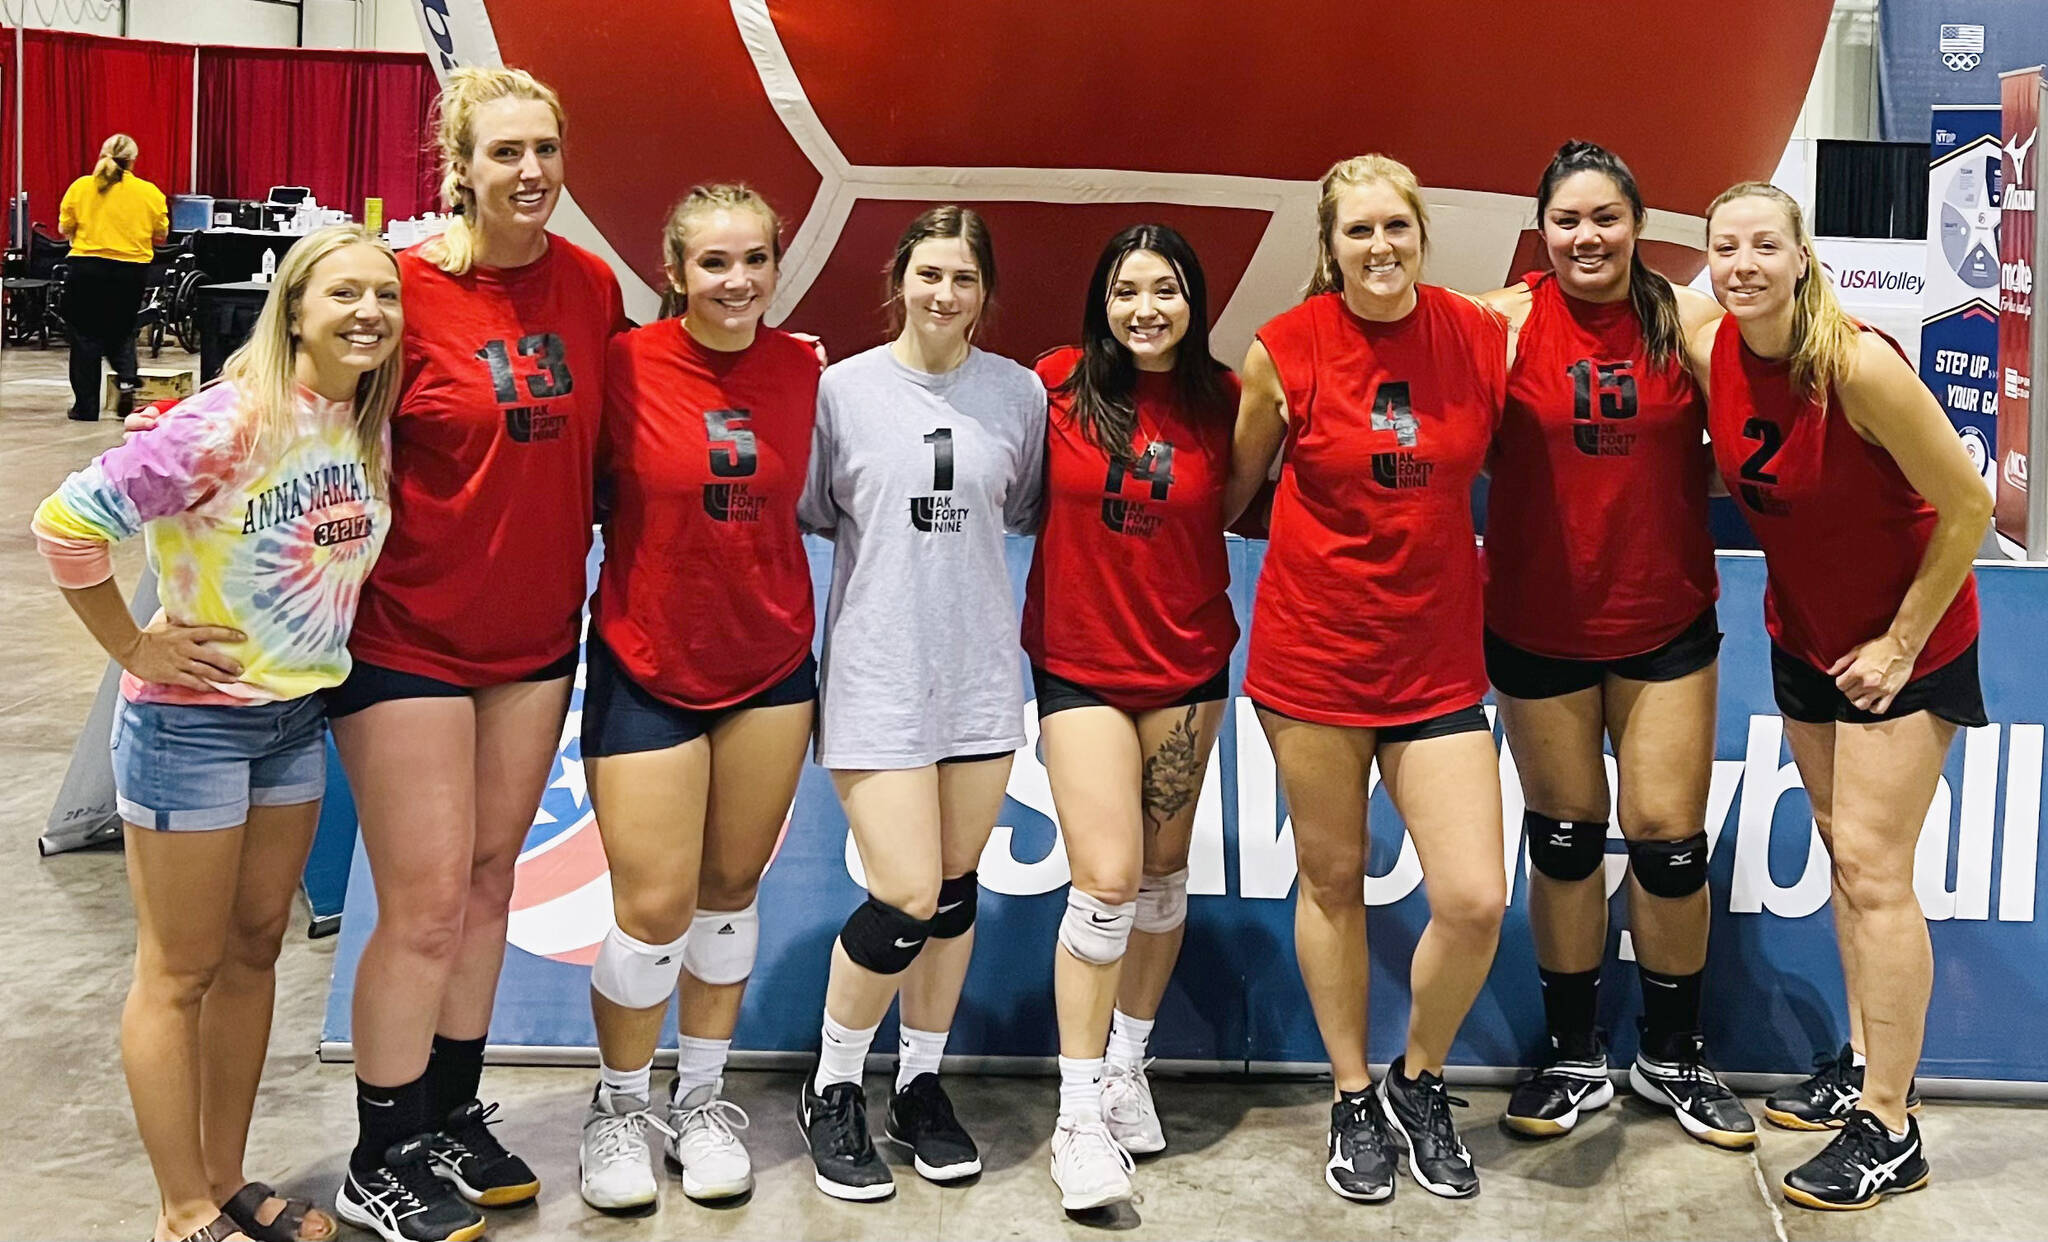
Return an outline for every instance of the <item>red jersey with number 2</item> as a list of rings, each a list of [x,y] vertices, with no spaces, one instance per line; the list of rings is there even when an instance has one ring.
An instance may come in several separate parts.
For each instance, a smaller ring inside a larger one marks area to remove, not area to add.
[[[475,268],[460,276],[440,271],[413,249],[398,256],[406,315],[403,389],[392,419],[392,532],[363,592],[350,647],[356,659],[473,688],[517,680],[572,652],[579,642],[592,526],[593,457],[600,419],[607,342],[626,325],[618,282],[602,259],[552,234],[543,257],[518,269]]]
[[[1484,552],[1487,626],[1511,645],[1546,656],[1575,660],[1614,660],[1651,651],[1675,637],[1714,603],[1718,589],[1708,514],[1704,399],[1676,356],[1654,366],[1631,302],[1589,303],[1564,294],[1552,272],[1527,275],[1532,301],[1518,337],[1502,423],[1495,443]]]
[[[1133,398],[1137,420],[1129,461],[1115,462],[1083,436],[1070,397],[1057,392],[1081,359],[1080,350],[1067,347],[1045,355],[1035,368],[1050,395],[1044,512],[1028,579],[1021,643],[1034,662],[1053,674],[1092,689],[1123,711],[1145,711],[1171,703],[1225,668],[1239,632],[1228,594],[1230,577],[1221,511],[1239,389],[1235,376],[1224,373],[1222,397],[1207,411],[1185,408],[1171,374],[1138,372]]]
[[[1416,310],[1393,324],[1367,321],[1351,313],[1337,293],[1318,295],[1269,322],[1257,333],[1278,371],[1289,409],[1285,456],[1274,499],[1271,536],[1255,602],[1244,694],[1284,714],[1317,723],[1370,728],[1412,723],[1474,705],[1485,696],[1480,570],[1470,494],[1499,420],[1506,383],[1506,321],[1450,290],[1418,284]]]
[[[1792,386],[1789,361],[1763,359],[1745,346],[1733,316],[1721,322],[1711,358],[1709,428],[1721,472],[1765,554],[1768,576],[1764,604],[1767,631],[1778,647],[1823,671],[1860,644],[1884,635],[1919,569],[1937,521],[1935,510],[1909,483],[1888,451],[1857,434],[1831,391],[1826,409]],[[1969,577],[1932,630],[1914,666],[1915,677],[1932,672],[1960,655],[1977,637],[1980,619],[1974,575]]]
[[[614,484],[603,565],[592,605],[592,626],[636,683],[663,700],[693,710],[715,710],[750,698],[796,671],[810,652],[814,628],[813,588],[796,512],[808,471],[821,361],[813,345],[763,325],[749,348],[729,353],[706,348],[687,333],[680,319],[664,319],[613,339],[609,355],[600,469]]]

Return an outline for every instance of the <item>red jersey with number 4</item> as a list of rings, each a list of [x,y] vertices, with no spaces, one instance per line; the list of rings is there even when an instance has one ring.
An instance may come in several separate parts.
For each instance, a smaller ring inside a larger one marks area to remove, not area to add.
[[[814,628],[813,588],[796,512],[808,471],[821,361],[813,345],[763,326],[748,349],[727,353],[706,348],[687,333],[680,319],[664,319],[612,340],[606,372],[605,422],[598,466],[614,487],[605,534],[605,556],[592,606],[592,627],[637,683],[664,701],[698,711],[730,706],[769,688],[798,668],[810,652]]]
[[[356,659],[473,688],[517,680],[574,651],[579,639],[592,525],[592,472],[608,339],[626,325],[618,282],[602,259],[551,234],[547,252],[533,263],[514,269],[475,268],[461,276],[444,273],[411,249],[398,256],[406,315],[403,389],[392,419],[392,532],[362,595],[350,646]]]
[[[1050,396],[1045,506],[1027,586],[1021,643],[1033,662],[1054,674],[1101,693],[1112,706],[1138,712],[1169,704],[1225,668],[1239,633],[1228,595],[1229,573],[1221,511],[1239,390],[1235,375],[1223,374],[1224,392],[1211,410],[1190,410],[1182,404],[1173,375],[1139,372],[1133,396],[1137,421],[1129,462],[1115,462],[1085,439],[1070,398],[1057,392],[1082,357],[1080,350],[1066,347],[1042,357],[1035,367]]]
[[[1789,361],[1763,359],[1746,347],[1733,316],[1721,321],[1711,361],[1710,433],[1721,472],[1765,554],[1768,576],[1764,604],[1767,631],[1780,648],[1823,671],[1860,644],[1882,636],[1891,625],[1924,556],[1938,518],[1933,507],[1911,486],[1889,452],[1855,432],[1832,391],[1826,411],[1792,386]],[[1974,575],[1969,577],[1932,631],[1915,663],[1914,676],[1924,676],[1959,656],[1977,637],[1980,620]]]
[[[1718,588],[1708,516],[1705,402],[1677,356],[1654,366],[1631,302],[1595,304],[1569,297],[1551,272],[1525,276],[1532,298],[1518,341],[1494,454],[1484,553],[1487,626],[1504,641],[1537,654],[1574,660],[1614,660],[1651,651],[1675,637],[1715,602]]]
[[[1274,499],[1270,540],[1256,598],[1244,693],[1281,713],[1324,724],[1374,727],[1413,723],[1478,703],[1485,694],[1480,570],[1470,493],[1498,423],[1506,382],[1506,323],[1500,316],[1449,290],[1418,284],[1416,309],[1397,323],[1359,319],[1334,292],[1316,296],[1269,322],[1257,333],[1279,373],[1290,415],[1285,456]]]

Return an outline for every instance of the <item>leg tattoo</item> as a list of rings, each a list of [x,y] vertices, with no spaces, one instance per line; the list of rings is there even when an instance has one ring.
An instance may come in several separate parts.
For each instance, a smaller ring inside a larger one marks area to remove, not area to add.
[[[1142,795],[1148,831],[1156,831],[1188,805],[1198,794],[1196,778],[1201,759],[1194,725],[1197,708],[1191,704],[1182,720],[1174,725],[1153,754],[1145,758],[1143,766]]]

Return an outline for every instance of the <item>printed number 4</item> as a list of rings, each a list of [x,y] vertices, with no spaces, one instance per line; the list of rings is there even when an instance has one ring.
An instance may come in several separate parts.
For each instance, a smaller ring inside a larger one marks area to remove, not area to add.
[[[524,377],[525,388],[533,399],[543,399],[569,395],[573,390],[573,378],[565,358],[564,345],[560,337],[552,333],[540,333],[521,337],[517,343],[518,356],[535,360],[538,371]],[[504,339],[494,339],[476,351],[474,356],[488,364],[497,402],[504,406],[521,400],[509,350]]]
[[[1405,381],[1388,381],[1378,384],[1371,411],[1370,427],[1375,431],[1393,431],[1396,435],[1396,444],[1400,447],[1415,447],[1419,440],[1419,423],[1412,411],[1409,383]]]

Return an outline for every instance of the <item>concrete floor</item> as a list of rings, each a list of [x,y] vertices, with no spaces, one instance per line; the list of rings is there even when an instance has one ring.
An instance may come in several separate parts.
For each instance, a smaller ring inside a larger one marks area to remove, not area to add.
[[[1668,1118],[1633,1101],[1620,1102],[1559,1143],[1511,1141],[1496,1124],[1506,1093],[1466,1088],[1465,1137],[1481,1168],[1485,1191],[1470,1202],[1439,1201],[1407,1181],[1387,1206],[1350,1205],[1320,1181],[1328,1082],[1158,1080],[1157,1093],[1173,1148],[1139,1167],[1140,1204],[1097,1220],[1062,1214],[1046,1170],[1055,1090],[1047,1079],[953,1078],[961,1118],[983,1143],[988,1170],[970,1187],[940,1190],[899,1166],[897,1198],[880,1205],[843,1205],[816,1192],[794,1117],[794,1074],[736,1073],[728,1091],[755,1119],[746,1136],[759,1180],[750,1202],[716,1211],[689,1203],[673,1180],[652,1217],[614,1220],[588,1211],[575,1193],[576,1139],[591,1080],[588,1070],[502,1068],[489,1071],[485,1094],[505,1103],[501,1138],[532,1161],[547,1187],[539,1206],[491,1214],[494,1238],[1085,1238],[1107,1230],[1142,1238],[1726,1238],[1829,1239],[2032,1238],[2048,1234],[2048,1122],[2041,1108],[1933,1102],[1922,1119],[1935,1171],[1931,1188],[1862,1214],[1823,1215],[1780,1204],[1777,1179],[1820,1146],[1820,1139],[1768,1130],[1756,1155],[1724,1153],[1692,1142]],[[10,1019],[0,1029],[0,1093],[11,1121],[0,1138],[0,1238],[146,1238],[154,1221],[154,1187],[127,1110],[115,1031],[132,946],[128,899],[117,851],[38,857],[35,844],[104,664],[47,579],[26,526],[35,505],[70,470],[119,439],[116,425],[67,422],[63,353],[55,350],[0,352],[0,581],[7,607],[0,645],[0,983]],[[314,1058],[334,941],[306,941],[295,929],[280,964],[278,1015],[248,1170],[292,1192],[326,1200],[337,1183],[354,1132],[350,1069]],[[122,582],[133,585],[141,552],[133,545],[116,554]]]

